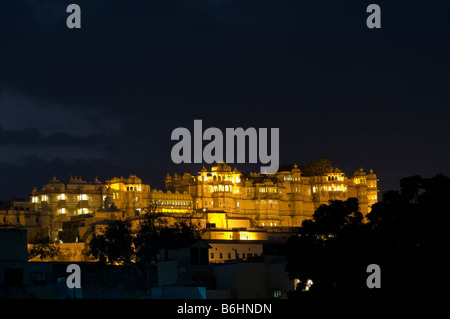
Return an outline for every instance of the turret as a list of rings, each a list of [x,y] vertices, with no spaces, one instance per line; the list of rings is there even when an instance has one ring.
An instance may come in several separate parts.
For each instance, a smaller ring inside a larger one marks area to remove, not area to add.
[[[369,172],[369,173],[366,178],[367,182],[368,189],[369,188],[377,189],[377,182],[378,180],[376,174],[372,172],[374,171],[371,168]]]

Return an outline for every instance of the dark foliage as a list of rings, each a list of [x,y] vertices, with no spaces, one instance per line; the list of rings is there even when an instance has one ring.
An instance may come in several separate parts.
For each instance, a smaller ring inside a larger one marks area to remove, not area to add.
[[[356,198],[345,201],[330,201],[329,205],[322,205],[315,212],[312,219],[303,223],[298,234],[289,239],[287,256],[288,260],[287,269],[290,276],[300,280],[300,288],[304,289],[308,278],[314,282],[307,293],[299,289],[289,297],[298,297],[306,294],[366,296],[381,295],[418,297],[440,281],[434,276],[440,264],[438,260],[442,255],[442,251],[431,252],[433,248],[437,248],[442,241],[436,217],[449,211],[446,201],[446,196],[450,191],[450,179],[442,174],[431,178],[425,178],[414,176],[402,179],[400,183],[401,191],[389,191],[384,194],[382,201],[373,205],[371,212],[367,216],[367,223],[362,223],[362,214],[358,211]],[[381,269],[381,289],[369,289],[366,284],[366,280],[369,275],[366,271],[369,264],[378,264]]]

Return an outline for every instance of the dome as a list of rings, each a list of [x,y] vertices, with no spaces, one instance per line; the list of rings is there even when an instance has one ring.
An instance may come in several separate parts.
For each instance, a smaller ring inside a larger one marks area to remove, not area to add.
[[[217,163],[217,166],[213,166],[211,169],[211,171],[226,172],[231,172],[231,167],[225,163],[223,162],[219,162],[221,163]]]
[[[366,174],[362,168],[359,169],[359,170],[355,172],[353,176],[357,177],[358,176],[366,176]]]
[[[374,174],[372,169],[370,169],[368,176],[367,174],[367,179],[377,179],[377,177],[375,173]]]

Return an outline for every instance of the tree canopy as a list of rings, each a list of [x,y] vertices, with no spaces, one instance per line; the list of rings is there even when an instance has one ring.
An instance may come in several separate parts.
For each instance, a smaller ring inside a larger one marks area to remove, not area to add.
[[[416,176],[404,178],[400,181],[400,190],[384,192],[382,201],[373,205],[371,211],[367,216],[367,223],[363,222],[361,213],[357,210],[357,200],[351,198],[345,201],[330,201],[328,205],[321,205],[315,212],[311,220],[304,221],[297,235],[290,238],[288,242],[287,265],[286,269],[291,277],[300,279],[300,288],[304,288],[308,278],[314,282],[308,293],[331,294],[343,293],[362,294],[372,294],[379,293],[395,295],[397,293],[412,295],[417,294],[433,282],[439,282],[439,279],[430,280],[434,270],[439,264],[440,253],[432,254],[431,249],[438,246],[442,241],[438,227],[439,221],[448,210],[446,196],[450,191],[450,179],[442,174],[431,178]],[[366,285],[367,274],[366,269],[368,265],[374,263],[380,266],[382,274],[382,289],[368,289]],[[303,295],[298,291],[295,296]]]
[[[162,248],[166,248],[174,244],[184,242],[188,240],[200,238],[201,234],[199,227],[188,219],[179,221],[169,226],[166,220],[153,210],[149,209],[145,214],[141,215],[139,219],[135,220],[138,226],[132,227],[131,221],[126,219],[110,221],[102,234],[94,234],[89,244],[89,253],[97,259],[101,265],[110,265],[112,264],[136,267],[147,284],[150,284],[150,269],[155,266],[160,257]]]
[[[308,163],[304,165],[300,165],[299,168],[302,172],[302,176],[308,177],[313,176],[320,176],[324,175],[332,170],[332,163],[328,158],[324,158],[322,157]],[[279,171],[290,171],[295,166],[291,164],[284,164],[279,166]]]
[[[30,239],[30,245],[28,251],[28,260],[38,257],[42,260],[53,260],[59,253],[59,248],[58,244],[53,241],[49,235],[49,230],[47,226],[38,233]]]

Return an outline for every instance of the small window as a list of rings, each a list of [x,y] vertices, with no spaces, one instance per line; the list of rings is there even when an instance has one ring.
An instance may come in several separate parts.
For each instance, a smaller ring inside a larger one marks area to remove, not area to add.
[[[221,253],[219,253],[219,258],[222,259],[223,259],[223,254]]]
[[[214,259],[214,253],[211,253],[211,259]]]
[[[273,298],[279,298],[281,295],[281,290],[279,289],[274,289],[273,292]]]

